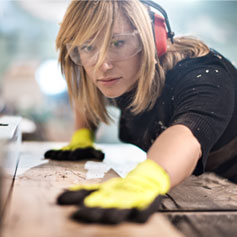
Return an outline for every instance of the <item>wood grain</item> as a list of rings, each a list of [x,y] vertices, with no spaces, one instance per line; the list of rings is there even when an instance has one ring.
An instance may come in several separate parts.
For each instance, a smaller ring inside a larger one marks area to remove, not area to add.
[[[219,211],[237,210],[237,185],[212,173],[207,173],[197,177],[192,176],[179,185],[174,188],[169,192],[169,196],[166,196],[163,202],[163,209],[176,210],[200,210],[204,211],[213,210]]]
[[[207,173],[198,177],[191,176],[181,184],[174,188],[164,197],[160,211],[152,216],[146,224],[124,223],[116,226],[104,225],[89,225],[76,222],[70,219],[70,215],[76,210],[76,207],[62,207],[55,204],[56,197],[66,188],[71,185],[79,183],[89,183],[102,182],[107,179],[118,176],[111,170],[107,173],[103,179],[86,180],[86,171],[84,167],[85,162],[69,162],[47,161],[42,159],[44,151],[53,146],[59,147],[63,144],[39,143],[28,143],[23,144],[21,157],[12,195],[12,199],[4,223],[4,237],[53,236],[112,236],[189,236],[196,237],[200,236],[231,237],[237,236],[237,186],[227,180],[217,176],[211,173]]]
[[[42,147],[46,148],[45,144],[26,143],[24,147],[19,165],[20,174],[16,178],[9,208],[4,220],[3,231],[3,237],[10,237],[16,236],[21,237],[42,237],[52,236],[56,237],[75,236],[137,236],[172,236],[176,237],[183,236],[162,214],[158,213],[153,215],[146,224],[126,223],[114,226],[106,225],[84,224],[76,222],[70,219],[70,216],[77,208],[72,206],[66,207],[58,206],[55,202],[56,198],[64,189],[71,185],[78,183],[90,183],[101,182],[117,175],[111,170],[107,173],[103,179],[90,180],[86,180],[86,171],[84,168],[84,162],[67,162],[49,161],[42,164]]]
[[[219,237],[233,237],[237,236],[237,212],[190,212],[181,212],[179,213],[170,213],[166,215],[169,219],[173,225],[185,234],[185,236],[200,237],[208,237],[212,236]]]

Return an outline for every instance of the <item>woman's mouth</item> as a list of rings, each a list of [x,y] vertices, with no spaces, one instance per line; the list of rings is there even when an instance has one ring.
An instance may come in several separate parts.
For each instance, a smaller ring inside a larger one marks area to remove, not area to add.
[[[105,78],[97,79],[97,83],[98,82],[103,85],[107,86],[111,86],[117,83],[122,77],[115,77],[111,78]]]

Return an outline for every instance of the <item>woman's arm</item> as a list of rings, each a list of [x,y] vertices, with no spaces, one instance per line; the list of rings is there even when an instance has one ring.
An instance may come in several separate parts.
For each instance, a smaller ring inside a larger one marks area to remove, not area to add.
[[[151,147],[148,151],[147,155],[148,159],[150,159],[156,162],[167,171],[170,177],[171,184],[171,188],[183,181],[186,178],[191,175],[198,161],[201,156],[201,147],[199,142],[194,136],[189,128],[183,125],[173,125],[164,131],[155,141]]]
[[[88,123],[87,123],[85,118],[83,114],[84,113],[81,113],[80,109],[76,108],[74,108],[74,130],[78,130],[82,128],[89,128],[89,127]]]

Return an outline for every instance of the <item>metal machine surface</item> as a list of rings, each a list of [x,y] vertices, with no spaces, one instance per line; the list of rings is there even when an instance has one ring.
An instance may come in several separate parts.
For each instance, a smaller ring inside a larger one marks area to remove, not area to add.
[[[13,116],[2,116],[0,119],[0,225],[1,225],[4,215],[5,210],[8,203],[11,192],[12,187],[18,163],[20,152],[21,137],[20,124],[21,118]]]

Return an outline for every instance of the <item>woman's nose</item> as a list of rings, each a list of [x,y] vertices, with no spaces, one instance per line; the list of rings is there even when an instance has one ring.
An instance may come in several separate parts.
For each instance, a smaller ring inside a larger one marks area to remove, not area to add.
[[[107,59],[106,58],[100,67],[100,69],[104,72],[105,72],[113,68],[113,65],[110,60]]]

